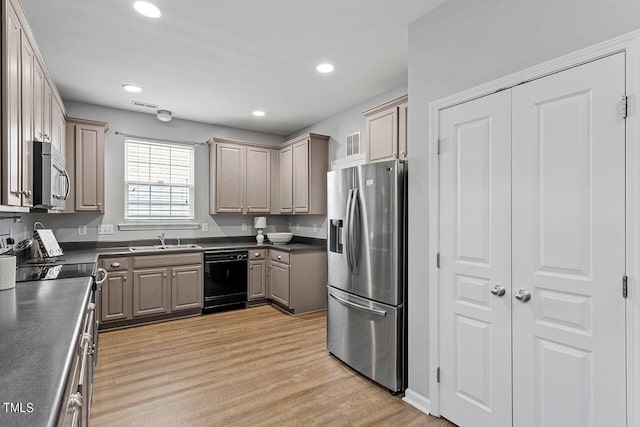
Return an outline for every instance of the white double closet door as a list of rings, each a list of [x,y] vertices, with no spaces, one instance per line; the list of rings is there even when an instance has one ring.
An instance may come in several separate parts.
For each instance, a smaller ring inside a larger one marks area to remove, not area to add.
[[[625,270],[625,125],[619,107],[625,91],[625,56],[620,53],[440,111],[440,222],[439,226],[440,414],[463,427],[577,426],[581,427],[620,426],[626,425],[625,302],[622,295],[622,280]]]

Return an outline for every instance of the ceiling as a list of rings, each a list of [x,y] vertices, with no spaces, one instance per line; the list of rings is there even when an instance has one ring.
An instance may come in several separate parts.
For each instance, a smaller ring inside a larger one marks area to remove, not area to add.
[[[158,105],[173,112],[174,117],[283,135],[289,134],[378,94],[407,83],[408,24],[445,0],[326,0],[313,2],[296,0],[246,0],[224,1],[198,0],[153,0],[163,10],[163,17],[155,21],[137,14],[132,7],[133,0],[59,0],[53,1],[21,0],[47,65],[64,99],[151,113],[156,111],[131,105],[134,100]],[[315,71],[316,65],[326,61],[335,65],[335,72],[324,75]],[[121,87],[126,83],[138,84],[143,90],[139,95],[126,92]],[[258,119],[251,114],[256,109],[265,110],[266,116]]]

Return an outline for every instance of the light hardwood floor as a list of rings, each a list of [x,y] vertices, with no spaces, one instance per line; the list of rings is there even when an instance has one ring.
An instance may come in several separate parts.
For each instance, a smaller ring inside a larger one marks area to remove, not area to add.
[[[90,426],[250,426],[325,425],[330,426],[353,425],[413,426],[445,427],[454,425],[443,419],[427,416],[356,373],[327,353],[326,346],[326,316],[324,312],[295,317],[284,314],[269,305],[115,331],[101,333]]]

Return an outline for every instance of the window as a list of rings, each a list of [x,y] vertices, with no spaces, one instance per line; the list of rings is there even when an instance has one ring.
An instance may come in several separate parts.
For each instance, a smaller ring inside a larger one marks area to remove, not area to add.
[[[181,144],[173,144],[125,139],[125,188],[126,192],[125,207],[125,219],[129,221],[144,220],[164,221],[169,220],[194,220],[194,147]]]

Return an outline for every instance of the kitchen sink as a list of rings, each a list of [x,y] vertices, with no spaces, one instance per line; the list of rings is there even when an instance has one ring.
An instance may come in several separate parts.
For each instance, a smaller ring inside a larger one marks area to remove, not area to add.
[[[153,245],[145,246],[129,247],[129,251],[133,252],[154,251],[171,250],[198,249],[201,249],[201,246],[194,244],[175,244],[171,245]]]

